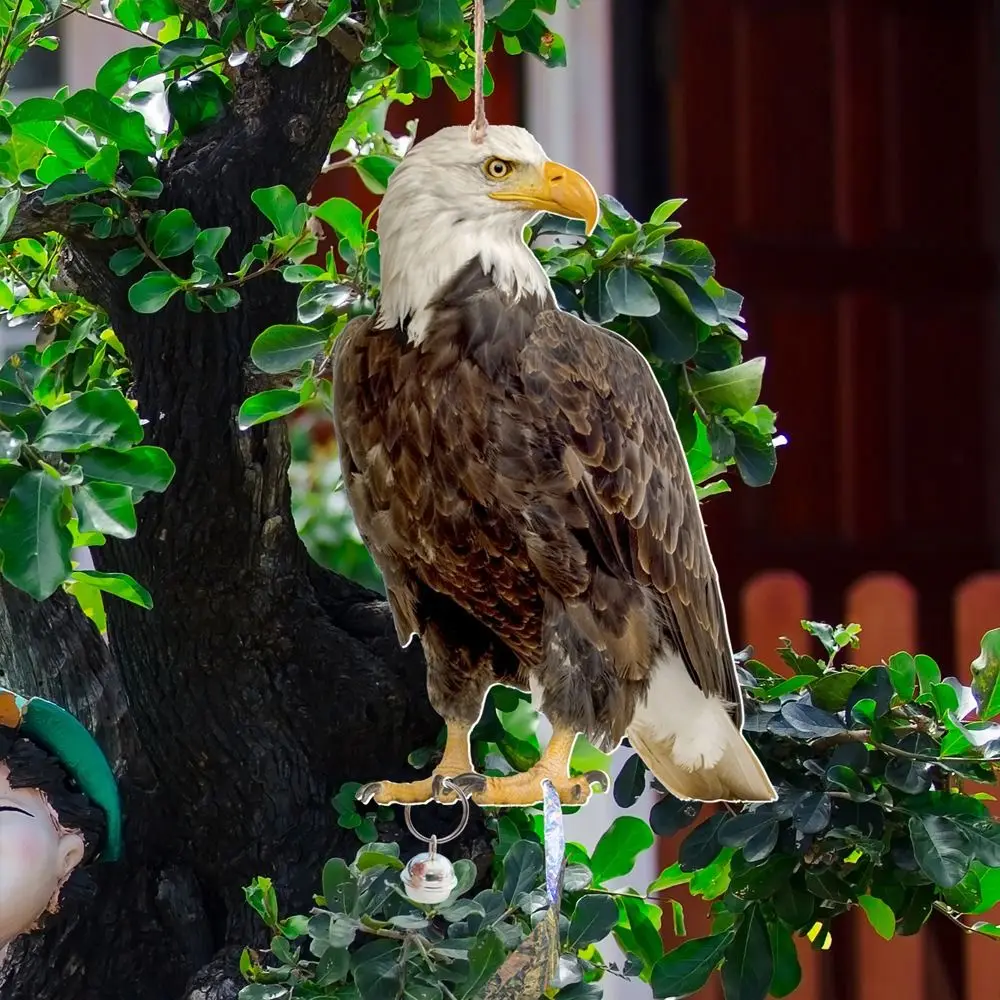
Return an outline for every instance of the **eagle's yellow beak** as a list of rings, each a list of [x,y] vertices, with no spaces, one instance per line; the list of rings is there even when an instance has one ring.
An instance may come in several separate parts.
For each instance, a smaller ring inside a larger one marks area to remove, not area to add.
[[[540,172],[529,178],[525,177],[517,179],[509,186],[490,192],[490,197],[496,200],[516,202],[519,206],[585,221],[587,235],[593,232],[600,215],[600,206],[595,189],[583,175],[559,163],[549,161],[544,164]]]

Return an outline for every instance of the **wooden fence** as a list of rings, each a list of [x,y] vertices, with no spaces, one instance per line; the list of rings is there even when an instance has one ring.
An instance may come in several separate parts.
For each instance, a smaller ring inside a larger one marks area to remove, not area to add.
[[[804,939],[798,942],[803,978],[795,1000],[1000,1000],[1000,942],[965,933],[937,913],[918,935],[885,941],[877,937],[859,912],[846,915],[833,924],[833,947],[825,952],[814,950]],[[918,653],[920,598],[914,587],[897,573],[870,574],[856,581],[844,595],[844,621],[862,624],[861,647],[850,656],[855,663],[876,664],[900,649]],[[785,571],[770,571],[758,574],[743,588],[739,605],[740,644],[751,643],[756,657],[775,669],[783,669],[775,650],[779,636],[789,636],[801,652],[809,646],[799,623],[811,614],[810,587],[800,575]],[[965,683],[970,683],[970,663],[978,654],[982,634],[1000,625],[1000,572],[972,576],[954,591],[953,602],[954,657],[952,663],[940,663],[944,675],[953,671]],[[671,893],[685,905],[688,936],[708,933],[707,906],[689,898],[682,889]],[[674,862],[683,833],[661,843],[661,856],[664,868]],[[722,1000],[721,986],[717,976],[697,995],[702,1000]]]

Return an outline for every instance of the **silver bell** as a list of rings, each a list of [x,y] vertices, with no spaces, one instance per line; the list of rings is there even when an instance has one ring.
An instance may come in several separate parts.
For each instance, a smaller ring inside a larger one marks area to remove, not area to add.
[[[456,887],[458,881],[452,864],[448,859],[437,853],[433,844],[431,851],[416,855],[407,863],[400,875],[407,896],[414,901],[425,904],[433,904],[445,901]]]

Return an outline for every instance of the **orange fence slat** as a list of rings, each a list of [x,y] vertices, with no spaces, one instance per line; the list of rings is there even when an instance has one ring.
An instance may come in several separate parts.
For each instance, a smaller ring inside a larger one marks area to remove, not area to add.
[[[847,659],[867,665],[885,661],[894,653],[901,650],[916,652],[917,634],[917,597],[915,589],[904,577],[894,573],[873,573],[860,578],[847,591],[845,606],[846,622],[859,623],[862,627],[859,650],[847,650]]]
[[[863,576],[848,589],[845,602],[846,621],[862,624],[860,649],[849,651],[848,659],[866,665],[884,661],[899,650],[917,652],[917,600],[915,588],[904,578],[894,573],[879,573]],[[855,967],[855,1000],[884,1000],[887,977],[892,980],[894,992],[908,1000],[923,1000],[926,994],[926,976],[925,953],[927,942],[925,933],[886,941],[875,934],[862,913],[856,911],[849,916],[854,945]]]
[[[804,650],[808,644],[807,638],[801,629],[800,622],[809,615],[810,591],[808,584],[798,573],[782,570],[773,570],[759,573],[743,587],[740,597],[740,631],[736,643],[737,649],[748,643],[754,648],[754,657],[774,669],[784,668],[776,652],[780,636],[788,636],[799,650]]]
[[[971,681],[971,662],[979,655],[981,638],[985,632],[1000,626],[1000,573],[988,573],[974,576],[957,589],[954,602],[955,672],[964,684]],[[996,995],[997,942],[970,934],[965,940],[965,980],[966,1000],[975,1000]],[[990,807],[994,815],[998,814],[997,802],[992,802]],[[989,789],[993,795],[998,793],[994,787]],[[992,919],[998,919],[994,911]]]

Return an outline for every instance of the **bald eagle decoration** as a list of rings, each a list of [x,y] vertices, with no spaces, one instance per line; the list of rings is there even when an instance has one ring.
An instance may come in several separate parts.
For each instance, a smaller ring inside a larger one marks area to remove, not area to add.
[[[587,801],[595,775],[569,776],[569,758],[578,733],[608,751],[626,737],[662,784],[681,799],[759,801],[775,799],[773,787],[741,732],[742,704],[719,586],[682,445],[661,390],[643,356],[619,335],[560,311],[544,270],[523,240],[524,227],[541,211],[584,220],[592,232],[600,215],[597,195],[583,176],[548,159],[535,139],[520,127],[490,126],[483,143],[474,143],[467,128],[447,127],[413,146],[393,174],[379,212],[382,288],[376,314],[352,320],[338,339],[334,357],[335,422],[347,495],[363,538],[381,570],[401,643],[419,635],[425,653],[430,701],[447,725],[446,748],[433,777],[409,783],[373,782],[357,794],[380,803],[422,803],[434,797],[446,775],[483,806],[524,806],[541,801],[541,779],[549,777],[566,805]],[[468,743],[489,688],[497,682],[531,690],[554,729],[542,759],[529,772],[497,778],[475,774]]]

